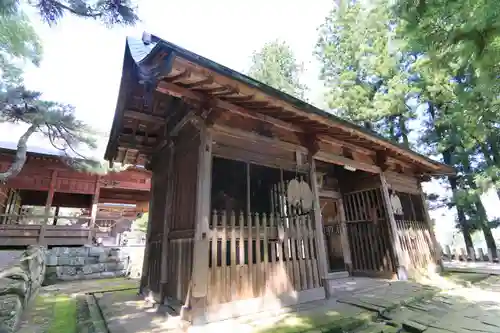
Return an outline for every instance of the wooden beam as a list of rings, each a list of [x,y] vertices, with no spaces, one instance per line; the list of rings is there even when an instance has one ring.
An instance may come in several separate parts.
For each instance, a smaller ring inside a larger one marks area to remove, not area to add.
[[[124,112],[124,116],[131,119],[137,120],[154,123],[159,123],[164,124],[165,122],[165,118],[155,115],[148,113],[131,110],[127,110]]]
[[[316,159],[329,163],[331,163],[343,166],[349,166],[361,170],[375,174],[381,173],[381,169],[377,166],[357,161],[350,159],[331,153],[319,151],[315,156]]]
[[[223,109],[245,117],[267,122],[284,129],[295,132],[303,132],[302,128],[298,127],[268,116],[266,116],[256,112],[250,112],[244,108],[223,100],[216,98],[207,96],[188,89],[184,88],[172,83],[162,81],[158,85],[157,90],[164,93],[180,98],[185,97],[199,101],[204,102],[212,99],[214,107]]]
[[[329,144],[339,146],[346,147],[354,151],[358,151],[364,154],[371,156],[373,156],[373,150],[370,150],[360,146],[355,145],[351,143],[341,140],[322,134],[318,134],[317,137],[320,141]]]
[[[278,147],[285,150],[294,152],[298,150],[304,153],[308,153],[308,149],[306,147],[291,143],[279,140],[266,137],[250,132],[244,131],[239,129],[227,127],[228,126],[218,124],[214,124],[212,128],[215,132],[214,135],[216,135],[218,131],[222,134],[239,138],[244,138],[250,141],[255,142],[259,142],[267,144],[271,146]]]

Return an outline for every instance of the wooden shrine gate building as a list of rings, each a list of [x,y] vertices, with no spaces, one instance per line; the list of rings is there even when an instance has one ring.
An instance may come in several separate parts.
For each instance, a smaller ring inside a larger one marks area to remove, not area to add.
[[[121,172],[115,172],[100,176],[74,170],[64,162],[58,151],[37,148],[28,150],[27,162],[19,174],[0,186],[0,246],[7,247],[40,244],[51,246],[77,246],[91,243],[92,239],[99,231],[112,234],[117,229],[116,223],[122,220],[133,220],[136,213],[147,211],[151,184],[151,172],[143,168],[133,167]],[[8,170],[16,151],[3,142],[0,147],[0,171]],[[60,208],[78,208],[80,212],[78,215],[65,216],[59,212]],[[45,207],[41,210],[32,212],[31,207]],[[131,213],[130,205],[135,205]]]
[[[330,293],[328,280],[340,271],[354,275],[381,276],[411,275],[436,264],[439,257],[420,185],[421,181],[433,175],[454,173],[451,168],[400,146],[243,75],[152,35],[144,34],[142,40],[127,38],[121,85],[112,129],[105,157],[109,160],[126,163],[147,160],[152,171],[152,191],[142,289],[152,294],[160,302],[182,305],[182,315],[194,323],[218,320],[287,305],[325,298]]]

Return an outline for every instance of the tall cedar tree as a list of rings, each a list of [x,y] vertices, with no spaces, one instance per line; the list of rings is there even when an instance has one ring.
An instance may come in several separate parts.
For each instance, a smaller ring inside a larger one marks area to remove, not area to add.
[[[460,198],[475,207],[469,217],[475,227],[483,231],[487,245],[496,256],[496,245],[490,230],[499,223],[488,221],[483,205],[479,198],[485,190],[495,186],[500,197],[500,123],[500,105],[498,97],[500,92],[500,82],[497,77],[500,67],[500,9],[494,0],[479,1],[460,0],[451,2],[442,0],[421,1],[397,0],[393,9],[401,23],[401,33],[408,40],[408,48],[413,52],[425,54],[431,64],[434,71],[445,71],[448,75],[448,81],[454,82],[455,99],[445,107],[451,110],[440,121],[442,127],[447,128],[448,139],[446,151],[456,155],[455,161],[460,172],[458,183],[462,185]]]
[[[23,83],[22,70],[19,63],[25,60],[38,66],[42,53],[42,48],[36,32],[21,8],[22,4],[35,7],[43,21],[50,25],[58,23],[66,13],[77,16],[94,19],[108,26],[120,25],[132,25],[138,22],[138,18],[128,0],[85,1],[81,0],[73,1],[55,1],[49,0],[27,1],[6,0],[0,3],[0,63],[1,67],[0,96],[0,121],[15,124],[19,123],[29,125],[26,131],[19,139],[15,159],[6,172],[0,173],[0,182],[5,182],[10,178],[16,176],[22,169],[26,161],[27,141],[35,133],[41,133],[49,139],[53,146],[65,152],[68,156],[67,160],[72,166],[94,172],[108,172],[107,164],[84,158],[77,153],[78,146],[85,145],[92,149],[96,148],[95,138],[89,126],[75,118],[73,106],[51,101],[42,100],[40,93],[26,89]]]
[[[329,89],[327,102],[339,115],[376,130],[391,139],[410,146],[408,122],[417,117],[422,127],[413,134],[418,135],[417,146],[428,154],[441,155],[444,162],[456,166],[460,171],[458,175],[446,177],[453,193],[452,201],[445,202],[449,207],[456,206],[458,214],[458,226],[462,230],[467,245],[472,245],[471,231],[483,230],[489,248],[496,249],[484,208],[479,198],[481,191],[477,184],[478,167],[472,167],[470,155],[479,141],[467,140],[477,132],[464,124],[473,124],[472,119],[478,120],[478,108],[471,108],[469,103],[463,103],[463,95],[472,91],[477,94],[478,86],[469,82],[473,80],[462,71],[440,65],[433,56],[416,47],[401,33],[407,26],[401,24],[401,20],[381,2],[373,2],[369,5],[357,2],[333,10],[320,30],[320,35],[316,53],[322,64],[322,78]],[[493,162],[493,154],[488,146],[491,157],[489,167]]]
[[[395,33],[394,23],[386,6],[365,7],[362,3],[356,2],[342,9],[335,7],[330,13],[321,27],[316,50],[316,54],[321,63],[321,77],[328,88],[327,101],[330,108],[340,116],[383,134],[389,138],[406,146],[410,146],[408,122],[415,117],[414,110],[409,104],[412,92],[409,72],[404,69],[413,61],[409,54],[402,53],[398,47],[400,43]]]
[[[279,40],[275,40],[265,44],[260,51],[254,53],[252,57],[252,63],[248,72],[249,76],[272,87],[295,97],[304,101],[307,87],[300,82],[300,77],[303,71],[303,66],[296,59],[291,47],[285,42]]]

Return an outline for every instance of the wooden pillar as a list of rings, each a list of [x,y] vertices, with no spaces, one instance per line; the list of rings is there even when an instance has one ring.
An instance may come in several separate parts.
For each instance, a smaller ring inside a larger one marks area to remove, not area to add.
[[[435,262],[438,270],[443,270],[442,253],[441,248],[438,242],[433,229],[432,222],[430,216],[426,199],[420,182],[419,181],[418,187],[420,194],[424,211],[424,217],[426,221],[434,248],[435,254]],[[474,254],[474,260],[475,258],[475,253],[472,247],[473,252],[470,252]]]
[[[341,197],[338,201],[338,207],[340,215],[341,240],[344,262],[347,270],[351,275],[352,269],[352,260],[349,241],[347,228],[345,212],[343,204],[343,200]]]
[[[170,142],[166,154],[168,154],[166,177],[161,180],[167,183],[163,185],[166,186],[165,208],[163,226],[162,249],[161,263],[160,280],[160,298],[163,303],[166,296],[166,290],[168,282],[168,261],[169,239],[169,234],[172,215],[172,209],[173,187],[174,179],[173,175],[174,165],[174,156],[175,150],[173,142]]]
[[[100,176],[96,176],[96,179],[94,193],[92,198],[91,213],[90,219],[89,222],[89,226],[88,243],[91,244],[92,242],[92,237],[95,226],[96,217],[97,213],[97,207],[99,202],[100,190]]]
[[[317,183],[316,170],[315,162],[313,154],[309,153],[308,156],[308,160],[310,168],[309,173],[310,180],[314,203],[313,202],[314,217],[313,215],[316,234],[316,243],[318,259],[318,264],[319,274],[324,283],[326,289],[326,280],[328,272],[328,267],[325,242],[323,235],[323,227],[320,204],[319,199],[319,191]]]
[[[44,218],[41,224],[38,241],[39,244],[45,244],[44,237],[46,226],[48,222],[51,208],[54,196],[57,177],[57,171],[53,170],[51,174],[51,179],[45,205],[44,216]]]
[[[158,176],[154,169],[153,170],[151,181],[151,185],[148,219],[145,247],[143,258],[143,264],[139,292],[140,294],[144,294],[146,286],[149,290],[149,280],[148,276],[149,272],[149,259],[151,243],[152,234],[152,230],[151,226],[154,213],[153,212],[155,199],[155,195],[156,189],[159,185],[157,180]]]
[[[205,310],[207,302],[206,298],[207,294],[209,266],[209,239],[210,205],[212,170],[212,133],[204,125],[200,127],[200,143],[198,159],[196,204],[193,264],[190,293],[186,300],[191,304],[185,304],[181,313],[181,317],[187,318],[187,309],[191,309],[191,317],[194,324],[205,322]]]
[[[387,217],[389,224],[389,232],[391,236],[391,245],[395,258],[394,258],[398,279],[402,280],[406,280],[408,276],[408,264],[406,261],[406,257],[402,248],[399,238],[398,233],[397,226],[391,203],[390,198],[387,181],[385,176],[382,171],[380,174],[381,187],[385,209],[387,213]]]

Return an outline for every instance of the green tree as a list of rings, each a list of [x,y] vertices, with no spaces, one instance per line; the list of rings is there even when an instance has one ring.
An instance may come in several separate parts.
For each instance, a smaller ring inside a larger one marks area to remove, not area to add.
[[[300,76],[303,71],[303,66],[297,61],[291,48],[286,42],[275,40],[265,44],[259,52],[254,52],[252,59],[252,63],[248,72],[248,75],[255,79],[286,93],[303,100],[308,87],[300,82]]]
[[[404,69],[415,60],[412,56],[401,51],[398,46],[401,42],[395,32],[393,20],[387,7],[381,5],[369,7],[359,2],[341,8],[335,7],[330,13],[321,27],[315,54],[321,62],[321,79],[325,82],[328,92],[326,97],[329,107],[340,116],[365,127],[379,132],[393,140],[410,147],[408,122],[415,117],[414,110],[409,103],[412,91],[409,79],[411,73]]]
[[[147,231],[149,215],[147,211],[146,213],[144,213],[138,218],[133,222],[133,229],[146,233]]]
[[[498,138],[500,134],[500,112],[498,100],[500,84],[497,74],[500,68],[500,38],[499,9],[495,2],[488,0],[476,2],[461,0],[450,2],[439,0],[421,1],[397,0],[393,8],[400,22],[400,31],[407,41],[407,48],[412,52],[424,54],[428,61],[427,67],[431,77],[435,77],[434,73],[444,73],[444,81],[439,85],[434,85],[434,101],[444,99],[435,92],[446,94],[450,92],[454,95],[452,99],[447,99],[436,108],[440,114],[436,117],[437,135],[440,139],[435,142],[440,142],[444,160],[453,163],[459,171],[456,181],[456,200],[460,201],[472,230],[479,229],[483,232],[488,246],[496,256],[496,245],[490,228],[496,226],[496,221],[488,221],[485,210],[479,196],[490,188],[495,187],[500,195],[500,144]],[[452,89],[446,90],[450,82],[454,83]]]
[[[453,194],[451,198],[428,197],[434,200],[433,205],[457,208],[458,227],[463,232],[466,244],[472,246],[471,233],[476,230],[483,230],[489,249],[497,249],[490,229],[492,225],[488,219],[479,197],[486,186],[478,186],[478,176],[485,174],[483,164],[488,167],[489,184],[499,179],[495,169],[494,152],[497,146],[486,139],[498,132],[498,117],[494,117],[494,105],[481,90],[484,86],[470,66],[451,64],[444,66],[428,48],[415,41],[423,42],[426,38],[407,37],[408,23],[381,0],[369,3],[357,2],[346,4],[332,11],[321,28],[316,53],[322,64],[321,75],[328,89],[327,99],[330,107],[341,116],[376,131],[393,140],[418,149],[429,155],[440,156],[445,163],[455,166],[460,173],[443,177],[443,185],[447,183]],[[410,142],[410,122],[419,124],[412,134],[417,140]],[[481,141],[488,143],[481,146]]]
[[[24,85],[22,67],[24,63],[29,62],[38,65],[41,58],[42,49],[38,36],[21,8],[23,1],[7,0],[0,3],[0,63],[1,67],[0,96],[0,122],[28,125],[26,131],[19,139],[15,158],[8,170],[0,174],[0,182],[5,182],[10,178],[16,176],[22,169],[26,161],[27,141],[35,133],[40,133],[49,139],[52,145],[67,154],[67,160],[70,165],[93,172],[105,173],[110,170],[107,164],[97,161],[87,159],[77,152],[81,144],[95,150],[96,142],[95,134],[89,126],[75,117],[73,106],[51,101],[43,100],[40,93],[28,90]],[[138,18],[128,1],[101,1],[95,2],[79,0],[66,2],[47,0],[25,2],[26,4],[35,7],[43,20],[49,24],[57,23],[66,12],[78,16],[96,19],[110,26],[118,24],[134,24]],[[112,170],[118,170],[123,168],[118,165]]]

